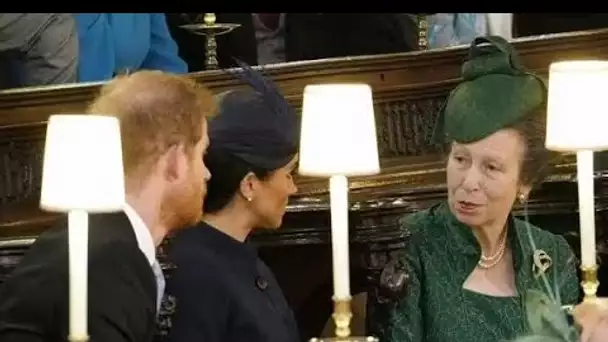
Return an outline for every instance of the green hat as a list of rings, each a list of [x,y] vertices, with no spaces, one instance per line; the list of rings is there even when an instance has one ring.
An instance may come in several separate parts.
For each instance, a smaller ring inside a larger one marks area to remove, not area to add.
[[[497,36],[477,37],[471,44],[468,60],[462,65],[462,81],[450,94],[439,116],[434,135],[435,140],[444,136],[449,139],[463,143],[468,143],[480,140],[504,128],[514,124],[545,103],[547,91],[545,84],[540,78],[533,74],[525,71],[514,48],[504,38]]]

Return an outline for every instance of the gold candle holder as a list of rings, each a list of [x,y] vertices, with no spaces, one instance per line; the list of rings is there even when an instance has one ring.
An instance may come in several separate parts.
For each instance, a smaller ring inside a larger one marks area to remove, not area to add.
[[[596,299],[597,290],[599,286],[599,282],[597,278],[597,274],[598,266],[596,265],[589,266],[581,266],[582,279],[581,283],[580,283],[584,293],[583,301],[587,301]]]
[[[196,23],[179,26],[195,34],[206,36],[206,59],[205,64],[206,70],[213,70],[218,68],[216,36],[224,35],[241,26],[240,24],[226,23],[216,23],[216,15],[213,13],[205,13],[203,19],[203,23]]]
[[[352,318],[351,297],[342,299],[333,298],[334,304],[334,311],[332,315],[332,318],[335,324],[335,337],[323,338],[313,338],[308,341],[311,342],[379,342],[379,340],[373,336],[359,337],[351,336],[351,331],[350,326]]]
[[[427,33],[428,25],[427,16],[424,14],[420,14],[417,16],[418,30],[418,44],[419,50],[427,50],[428,48],[428,44]]]
[[[68,337],[68,342],[89,342],[89,337],[87,336],[85,337]]]

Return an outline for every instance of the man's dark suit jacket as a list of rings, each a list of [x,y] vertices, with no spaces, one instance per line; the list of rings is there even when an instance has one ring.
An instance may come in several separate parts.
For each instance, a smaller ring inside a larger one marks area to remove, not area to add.
[[[351,13],[285,13],[285,46],[286,62],[327,58],[402,52],[416,50],[418,45],[418,31],[416,21],[409,15],[402,13],[371,13],[367,14]],[[236,66],[232,58],[236,57],[251,65],[257,65],[257,46],[251,13],[216,13],[217,23],[237,23],[243,25],[226,35],[217,37],[219,67],[223,68]],[[193,34],[178,26],[190,23],[179,13],[166,13],[168,26],[172,36],[179,46],[179,54],[188,64],[190,72],[205,70],[205,37]],[[192,21],[196,16],[193,12],[190,16]]]
[[[148,259],[140,250],[132,227],[125,213],[95,214],[89,216],[89,328],[90,342],[151,342],[155,332],[156,298],[156,281]],[[42,234],[33,245],[19,265],[0,288],[0,342],[67,342],[68,328],[68,240],[66,220],[56,228]]]

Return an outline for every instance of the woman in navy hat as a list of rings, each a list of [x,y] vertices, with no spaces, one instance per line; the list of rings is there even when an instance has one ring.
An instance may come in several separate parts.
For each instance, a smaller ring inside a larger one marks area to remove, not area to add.
[[[177,266],[167,283],[168,300],[174,304],[174,312],[170,319],[171,329],[167,336],[167,341],[178,342],[207,341],[287,342],[300,340],[295,319],[271,270],[259,259],[255,248],[247,240],[253,229],[276,229],[280,227],[289,197],[297,192],[292,176],[297,160],[298,127],[296,113],[271,82],[247,66],[243,65],[243,70],[235,75],[250,85],[249,89],[229,91],[220,95],[218,116],[209,122],[210,147],[205,157],[205,163],[212,174],[204,204],[203,222],[178,234],[171,243],[169,258]]]

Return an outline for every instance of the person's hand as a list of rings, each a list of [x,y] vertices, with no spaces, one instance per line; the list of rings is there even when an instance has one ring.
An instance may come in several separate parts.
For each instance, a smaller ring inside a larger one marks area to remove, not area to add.
[[[583,342],[608,342],[608,298],[597,298],[599,299],[584,302],[578,305],[574,308],[573,315],[576,322],[581,326],[582,330],[580,341]]]

